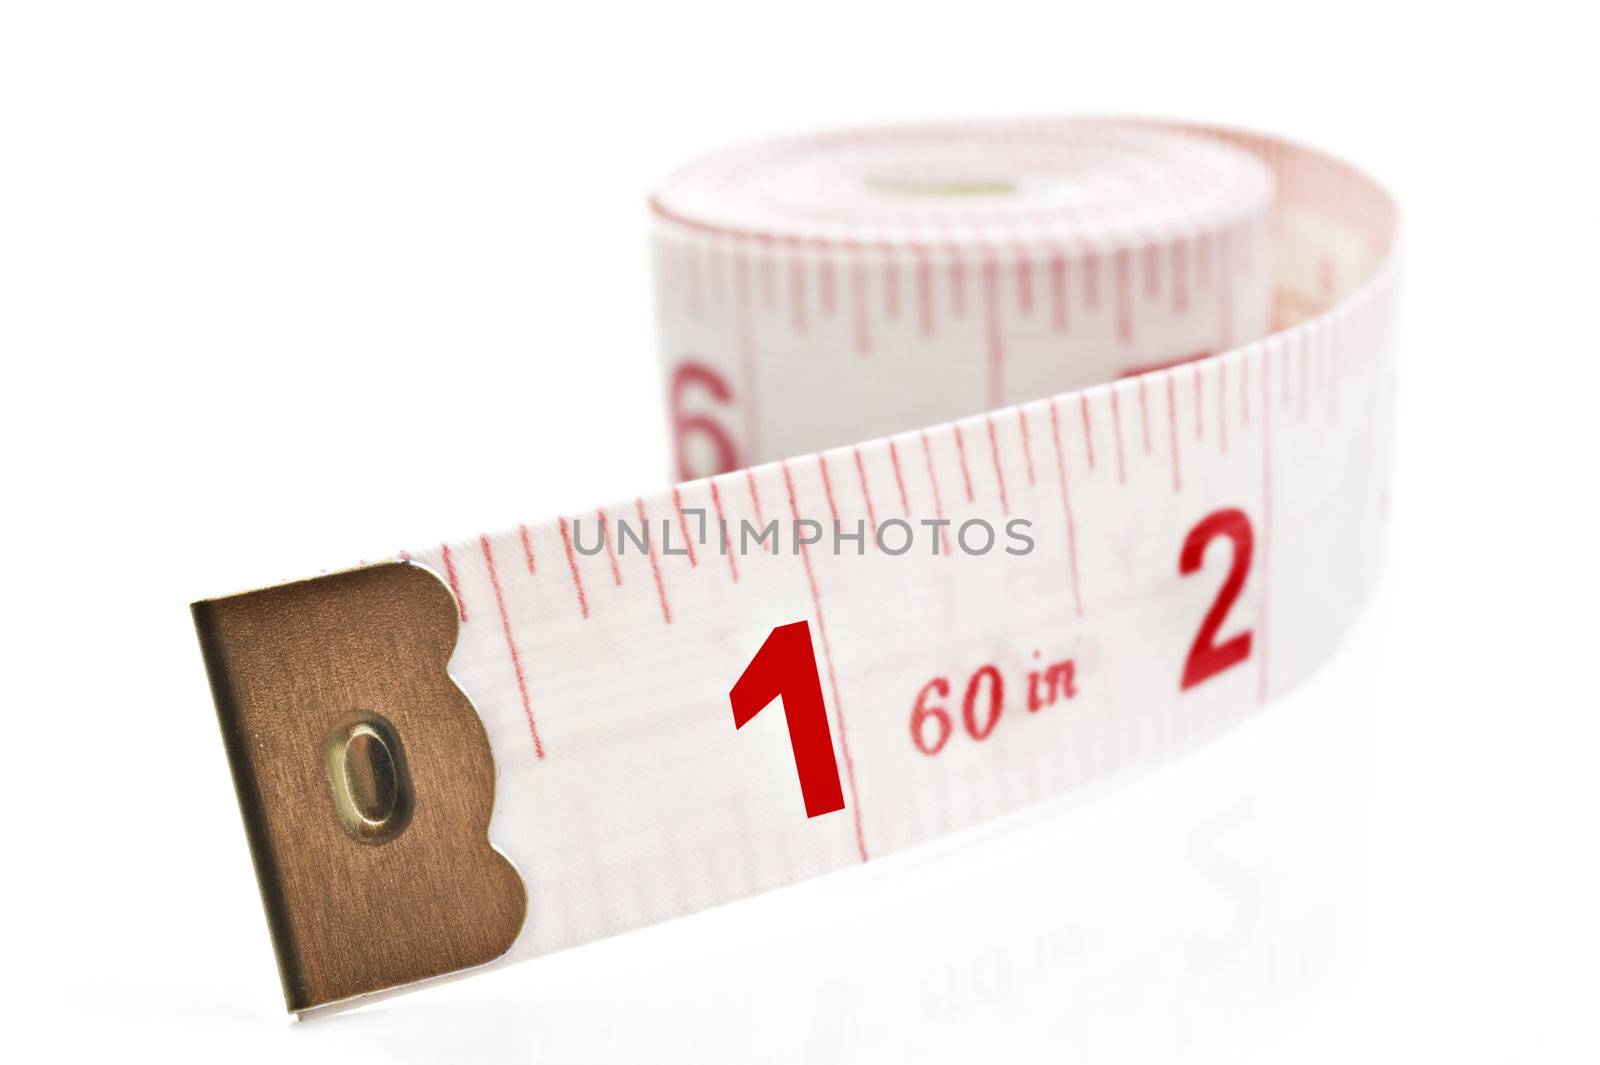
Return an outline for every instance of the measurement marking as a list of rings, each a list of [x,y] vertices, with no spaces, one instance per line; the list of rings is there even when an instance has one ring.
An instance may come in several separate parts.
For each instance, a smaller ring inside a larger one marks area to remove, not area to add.
[[[1023,407],[1019,406],[1016,409],[1020,431],[1026,471],[1029,486],[1033,488],[1036,484],[1034,464],[1031,452],[1031,443],[1028,423]]]
[[[883,251],[882,265],[884,288],[883,296],[886,316],[891,319],[898,319],[900,312],[900,296],[898,266],[891,249],[886,247]]]
[[[1219,363],[1218,372],[1219,437],[1221,454],[1226,454],[1228,449],[1227,440],[1226,373],[1226,363]]]
[[[935,475],[931,453],[931,449],[926,431],[922,431],[920,435],[928,476],[934,499],[936,519],[942,522],[944,518],[941,496]],[[947,525],[941,524],[939,528],[945,555],[950,555],[950,545]]]
[[[769,250],[762,258],[760,266],[763,310],[770,314],[776,310],[778,298],[777,265],[773,255]]]
[[[751,471],[747,470],[746,475],[758,527],[764,531],[766,525],[763,514],[756,481]],[[769,548],[770,553],[777,555],[777,539],[775,536]],[[740,539],[741,546],[744,540]]]
[[[1224,231],[1218,235],[1217,254],[1220,261],[1218,293],[1221,328],[1220,346],[1224,351],[1232,346],[1234,331],[1234,308],[1232,290],[1233,270],[1229,268],[1234,257],[1228,231]]]
[[[1330,326],[1327,345],[1325,349],[1328,366],[1329,396],[1329,425],[1338,424],[1338,399],[1340,391],[1342,361],[1340,357],[1342,347],[1336,334],[1336,326]]]
[[[839,521],[839,513],[836,504],[825,456],[819,452],[817,459],[832,520],[837,525]]]
[[[1298,418],[1303,423],[1307,420],[1308,398],[1310,389],[1309,368],[1309,354],[1310,344],[1308,336],[1302,335],[1299,346],[1300,360],[1300,390],[1298,404]]]
[[[1009,516],[1009,503],[995,427],[991,416],[986,415],[985,419],[998,486],[1003,516]]]
[[[1173,482],[1175,492],[1181,492],[1182,486],[1179,458],[1179,444],[1176,417],[1175,385],[1172,371],[1167,371],[1167,389],[1169,424],[1171,447]]]
[[[810,560],[807,546],[802,542],[800,551],[817,621],[818,633],[822,646],[836,718],[839,725],[839,741],[850,791],[850,803],[859,855],[864,863],[870,858],[865,842],[860,803],[842,708],[818,586]],[[792,517],[797,524],[800,520],[795,490],[788,463],[782,465]]]
[[[836,311],[836,280],[832,260],[826,253],[819,257],[819,305],[821,313],[824,317],[833,317]]]
[[[1197,368],[1193,374],[1195,417],[1196,422],[1195,435],[1197,441],[1203,439],[1203,403],[1201,373]]]
[[[1082,270],[1083,292],[1086,309],[1094,309],[1098,307],[1099,297],[1099,261],[1096,253],[1091,252],[1084,256]]]
[[[646,544],[659,602],[665,622],[669,624],[673,621],[665,590],[660,567],[653,539],[648,534],[649,525],[642,497],[636,497],[636,507],[641,526],[645,531]]]
[[[1144,453],[1148,458],[1152,453],[1152,438],[1150,426],[1149,409],[1145,378],[1142,374],[1138,379],[1142,440]]]
[[[673,504],[678,518],[681,532],[684,538],[688,558],[692,569],[697,567],[697,560],[694,548],[694,543],[688,531],[679,489],[675,486],[672,491]]]
[[[703,319],[705,314],[705,303],[697,248],[687,246],[684,251],[687,275],[687,292],[690,315],[696,319]]]
[[[1248,369],[1249,363],[1247,359],[1242,359],[1240,363],[1241,377],[1240,394],[1241,424],[1246,427],[1250,426],[1249,401],[1249,380]]]
[[[1187,244],[1179,239],[1173,243],[1171,259],[1173,308],[1176,313],[1186,313],[1188,305],[1187,268]]]
[[[1003,361],[1004,357],[999,311],[997,266],[993,259],[986,259],[983,266],[983,284],[987,342],[989,406],[993,408],[1001,405]]]
[[[723,254],[720,248],[714,245],[707,252],[711,282],[710,287],[710,301],[713,306],[720,307],[725,298],[726,290],[726,280],[724,272]]]
[[[888,443],[895,479],[902,504],[903,516],[909,519],[909,501],[903,475],[901,463],[895,442],[891,439]]]
[[[712,479],[709,484],[719,529],[723,538],[724,553],[728,559],[733,582],[738,584],[739,578],[736,560],[737,550],[728,550],[725,540],[727,533],[727,524],[723,505],[716,480]]]
[[[1266,700],[1269,688],[1268,657],[1270,638],[1268,623],[1270,596],[1269,582],[1272,536],[1272,493],[1273,479],[1270,389],[1270,369],[1271,349],[1263,351],[1261,361],[1262,371],[1263,488],[1260,542],[1260,561],[1261,583],[1259,621],[1258,629],[1260,634],[1255,646],[1259,651],[1258,698],[1262,703]]]
[[[1117,389],[1113,387],[1110,392],[1111,404],[1111,412],[1113,416],[1114,439],[1117,462],[1119,485],[1125,486],[1127,482],[1123,439],[1120,418],[1120,407]]]
[[[959,457],[959,461],[965,492],[966,501],[970,503],[974,502],[974,494],[972,481],[969,470],[963,436],[959,424],[953,426],[955,440]]]
[[[1130,284],[1130,253],[1125,249],[1118,249],[1114,256],[1115,297],[1116,305],[1116,326],[1118,339],[1125,344],[1132,343],[1132,316]]]
[[[1081,392],[1079,394],[1081,418],[1085,439],[1087,466],[1091,473],[1095,468],[1095,459],[1089,407],[1086,394]]]
[[[527,527],[519,524],[519,535],[528,573],[533,574],[537,573],[535,557]]]
[[[864,356],[871,353],[866,292],[865,268],[859,258],[853,261],[851,268],[851,284],[855,329],[855,344],[857,352]]]
[[[1210,235],[1206,233],[1197,234],[1195,242],[1195,284],[1197,289],[1208,289],[1211,284],[1211,272],[1212,260]]]
[[[953,247],[949,249],[952,256],[950,266],[951,300],[951,309],[954,317],[961,318],[965,316],[966,306],[966,275],[962,249]]]
[[[559,521],[559,527],[573,583],[580,609],[582,618],[586,620],[589,616],[589,609],[570,535],[569,526],[564,516]]]
[[[744,414],[744,431],[743,452],[747,457],[760,453],[757,399],[757,379],[752,316],[749,300],[749,262],[746,256],[740,255],[735,259],[734,284],[734,304],[743,393],[741,397]]]
[[[915,250],[918,258],[916,270],[919,317],[921,330],[924,336],[931,337],[935,334],[932,293],[932,269],[925,250],[919,246]]]
[[[791,321],[794,332],[804,335],[807,331],[806,288],[801,253],[796,252],[791,255],[789,264],[791,307]]]
[[[457,574],[450,550],[448,545],[441,545],[442,558],[449,586],[457,602],[460,622],[464,624],[469,619],[464,599],[461,593]]]
[[[1160,246],[1152,242],[1144,248],[1143,263],[1144,294],[1147,299],[1153,301],[1159,299],[1160,293],[1160,267],[1159,256]]]
[[[1075,523],[1070,500],[1056,402],[1053,397],[1049,402],[1052,438],[1058,467],[1058,482],[1066,520],[1068,553],[1076,615],[1081,617],[1083,613],[1080,593],[1076,544]]]
[[[534,745],[536,758],[542,760],[545,756],[543,746],[536,725],[520,655],[515,642],[501,585],[497,573],[489,538],[485,535],[480,535],[480,543],[502,625],[503,634],[510,657],[524,712]]]
[[[602,541],[605,546],[615,586],[620,587],[623,583],[615,552],[615,548],[608,535],[607,528],[607,519],[603,509],[598,509],[597,514]]]
[[[1025,250],[1016,262],[1016,273],[1018,308],[1019,312],[1024,315],[1031,315],[1034,307],[1032,265]]]
[[[867,476],[859,447],[853,447],[852,450],[854,462],[867,511],[869,524],[876,531],[878,524],[875,508],[870,493]]]
[[[1066,265],[1064,256],[1058,252],[1052,254],[1049,263],[1052,307],[1052,324],[1057,333],[1066,333],[1068,328]]]

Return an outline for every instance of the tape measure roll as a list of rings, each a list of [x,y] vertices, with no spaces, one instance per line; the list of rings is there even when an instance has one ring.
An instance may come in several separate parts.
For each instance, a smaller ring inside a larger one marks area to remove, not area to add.
[[[250,743],[230,743],[293,1008],[305,1008],[488,960],[530,957],[866,860],[1070,789],[1216,732],[1304,674],[1328,654],[1374,578],[1386,504],[1396,288],[1394,203],[1378,185],[1340,160],[1273,138],[1159,121],[1078,120],[941,125],[817,135],[716,155],[671,178],[652,202],[659,324],[679,466],[691,480],[665,492],[406,555],[407,562],[332,577],[327,601],[237,598],[197,606],[225,728],[249,739],[252,684],[288,699],[261,662],[292,655],[332,657],[345,596],[391,625],[359,669],[330,664],[356,700],[385,707],[373,730],[403,752],[415,785],[405,827],[379,846],[321,825],[315,802],[326,760],[266,768]],[[298,802],[346,874],[375,885],[494,857],[407,842],[472,835],[490,800],[475,798],[448,831],[430,820],[430,792],[455,787],[435,763],[426,698],[366,696],[369,670],[397,670],[394,647],[439,621],[411,624],[396,587],[426,568],[448,587],[459,633],[448,671],[478,713],[456,729],[467,749],[480,719],[498,775],[488,836],[525,885],[526,921],[496,885],[493,907],[428,887],[427,921],[378,900],[306,933],[294,910],[339,908],[339,891],[316,882],[274,904],[283,851],[305,835],[272,824],[272,810]],[[369,918],[419,947],[359,965],[318,945]],[[494,908],[498,937],[472,938]],[[331,710],[318,727],[352,728]]]
[[[716,155],[672,177],[653,199],[663,341],[679,424],[703,413],[717,421],[679,439],[680,475],[686,478],[925,426],[1220,351],[1267,333],[1271,318],[1270,230],[1274,183],[1271,169],[1254,156],[1213,140],[1126,124],[1082,120],[929,126],[819,135]],[[707,408],[730,404],[740,409],[736,421]]]

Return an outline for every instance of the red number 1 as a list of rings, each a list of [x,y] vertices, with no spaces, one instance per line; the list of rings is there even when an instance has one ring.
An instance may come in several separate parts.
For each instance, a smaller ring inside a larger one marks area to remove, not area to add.
[[[776,698],[782,697],[794,758],[808,818],[844,809],[845,804],[807,621],[775,627],[730,692],[735,726],[740,729]]]

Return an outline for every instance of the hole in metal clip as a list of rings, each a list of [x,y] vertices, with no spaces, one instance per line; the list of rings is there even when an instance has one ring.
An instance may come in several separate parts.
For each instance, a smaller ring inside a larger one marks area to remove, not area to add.
[[[377,844],[388,842],[400,834],[409,822],[413,805],[412,789],[401,742],[392,725],[378,715],[368,715],[335,731],[327,746],[326,758],[335,811],[344,830],[359,842]]]

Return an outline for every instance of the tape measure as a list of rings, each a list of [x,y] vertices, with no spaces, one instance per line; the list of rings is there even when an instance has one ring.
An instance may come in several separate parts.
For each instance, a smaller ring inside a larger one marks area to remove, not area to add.
[[[679,473],[677,488],[457,543],[414,549],[394,561],[194,606],[291,1010],[304,1011],[498,959],[528,958],[888,854],[1198,742],[1293,683],[1326,657],[1374,580],[1385,517],[1393,378],[1396,206],[1378,184],[1338,159],[1271,137],[1168,122],[1078,119],[857,130],[781,140],[711,156],[673,176],[650,201],[658,320]]]

